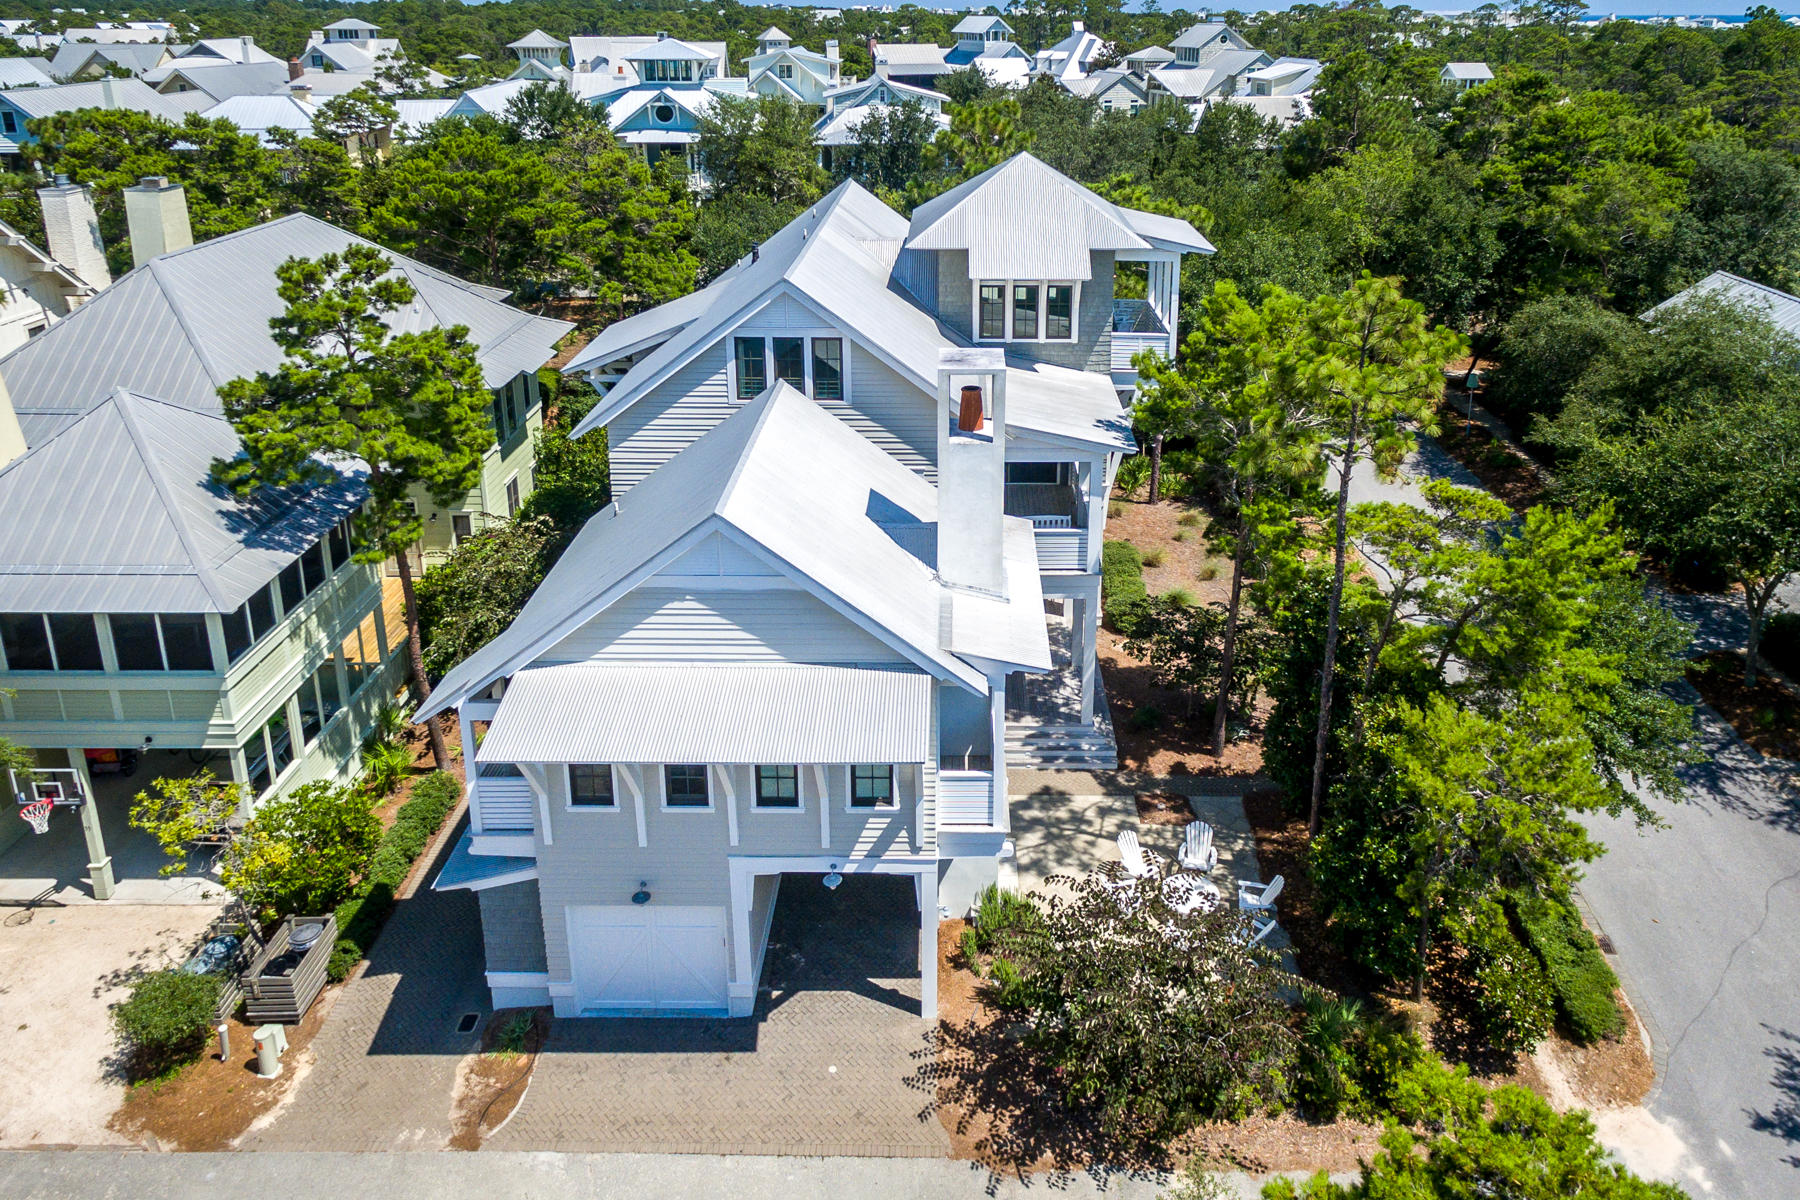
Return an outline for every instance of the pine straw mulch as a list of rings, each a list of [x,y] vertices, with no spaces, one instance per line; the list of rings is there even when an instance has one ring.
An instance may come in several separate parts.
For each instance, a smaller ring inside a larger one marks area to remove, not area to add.
[[[1757,683],[1748,686],[1743,681],[1745,655],[1739,650],[1719,650],[1708,654],[1690,664],[1685,675],[1705,702],[1729,722],[1739,737],[1762,755],[1800,761],[1800,690],[1775,674],[1760,672]]]
[[[1514,446],[1498,438],[1482,424],[1470,422],[1447,402],[1439,413],[1440,432],[1435,439],[1440,447],[1461,465],[1475,475],[1485,489],[1503,501],[1516,512],[1522,512],[1540,502],[1546,489],[1546,483],[1537,464]]]
[[[1102,1167],[1110,1174],[1136,1178],[1179,1169],[1190,1159],[1260,1174],[1274,1171],[1351,1170],[1376,1151],[1381,1128],[1361,1122],[1310,1123],[1291,1113],[1200,1125],[1163,1147],[1109,1139],[1092,1111],[1063,1103],[1057,1073],[1037,1062],[1022,1041],[1023,1029],[983,1002],[985,984],[964,963],[959,944],[965,921],[940,922],[938,1052],[933,1067],[936,1095],[934,1107],[952,1142],[952,1157],[981,1163],[993,1177],[1047,1175],[1051,1184]]]
[[[1277,789],[1263,789],[1245,796],[1245,811],[1254,833],[1259,866],[1265,879],[1281,874],[1285,881],[1280,907],[1280,926],[1289,935],[1297,971],[1306,979],[1401,1018],[1449,1061],[1467,1064],[1473,1074],[1491,1087],[1513,1082],[1539,1093],[1558,1106],[1616,1107],[1640,1103],[1653,1082],[1653,1071],[1638,1019],[1622,991],[1615,994],[1626,1023],[1621,1035],[1585,1046],[1554,1032],[1533,1056],[1491,1054],[1470,1031],[1467,1010],[1447,988],[1431,987],[1426,1002],[1416,1003],[1404,992],[1375,984],[1337,945],[1318,906],[1317,893],[1307,869],[1307,815],[1287,813]],[[1454,975],[1456,963],[1441,956],[1431,969],[1434,979]]]
[[[539,1008],[497,1010],[484,1031],[480,1052],[467,1057],[459,1067],[452,1097],[452,1134],[448,1147],[459,1150],[475,1150],[509,1120],[526,1093],[537,1060],[550,1034],[550,1009]],[[520,1019],[528,1022],[521,1050],[503,1050],[499,1048],[510,1026]]]

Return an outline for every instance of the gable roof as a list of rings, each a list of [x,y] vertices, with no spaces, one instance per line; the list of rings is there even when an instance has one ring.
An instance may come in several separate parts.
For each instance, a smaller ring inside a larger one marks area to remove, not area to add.
[[[146,44],[121,42],[117,43],[105,43],[67,42],[57,48],[51,62],[51,75],[60,78],[67,77],[83,69],[96,57],[137,75],[159,64],[171,51],[160,39]]]
[[[970,277],[997,279],[1088,279],[1091,274],[1090,249],[1144,250],[1149,248],[1114,205],[1023,152],[916,208],[905,243],[908,249],[967,249]]]
[[[815,124],[813,135],[820,146],[852,145],[858,140],[863,122],[873,115],[882,113],[902,105],[876,102],[837,107]],[[949,128],[950,117],[941,111],[924,110],[939,128]]]
[[[263,145],[274,145],[268,131],[278,128],[289,130],[304,137],[312,133],[317,110],[313,103],[290,94],[243,94],[226,98],[202,114],[206,119],[227,119],[242,132],[256,134]]]
[[[240,63],[211,58],[176,59],[142,75],[145,83],[159,88],[172,78],[178,76],[216,101],[242,96],[266,96],[285,89],[288,78],[286,65],[276,61]]]
[[[1442,77],[1455,80],[1475,81],[1490,80],[1496,76],[1486,62],[1452,62],[1446,64],[1440,73]]]
[[[1124,61],[1131,62],[1146,62],[1163,63],[1172,62],[1176,56],[1172,51],[1162,46],[1153,44],[1127,55]]]
[[[992,15],[971,15],[964,18],[953,27],[952,32],[959,35],[966,34],[983,34],[997,27],[1003,29],[1009,34],[1013,32],[1012,27],[999,17]]]
[[[651,39],[648,43],[628,50],[623,56],[627,61],[656,61],[677,60],[714,61],[718,56],[701,46],[688,43],[676,38]]]
[[[108,79],[43,87],[15,89],[0,94],[31,119],[87,108],[140,111],[179,124],[190,109],[175,98],[161,95],[139,78]]]
[[[535,28],[527,34],[508,45],[507,49],[554,49],[559,50],[567,47],[568,43],[559,40],[539,29]]]
[[[234,63],[278,63],[286,67],[283,60],[255,45],[254,41],[246,37],[201,39],[189,47],[177,58],[182,59],[207,59],[214,58]]]
[[[340,467],[331,482],[311,489],[268,492],[242,499],[207,482],[211,461],[240,453],[238,434],[221,414],[120,389],[103,398],[54,437],[0,471],[0,507],[10,518],[0,525],[0,610],[34,612],[231,612],[362,502],[364,472],[360,465]]]
[[[940,106],[950,103],[950,98],[942,92],[880,76],[873,76],[868,79],[846,83],[826,94],[827,103],[837,109],[872,103],[868,97],[884,88],[902,100],[915,99],[922,101],[936,101]]]
[[[267,322],[285,307],[276,292],[275,268],[292,256],[314,257],[370,242],[308,215],[295,214],[159,256],[128,274],[0,360],[0,381],[14,402],[29,445],[37,445],[121,386],[204,412],[220,412],[217,389],[233,378],[275,368],[283,355],[270,336]],[[467,325],[489,386],[498,386],[547,361],[570,324],[517,311],[503,303],[505,291],[468,284],[404,256],[383,251],[416,288],[415,302],[393,319],[400,332],[453,324]]]
[[[54,78],[27,58],[0,58],[0,89],[54,86]]]
[[[1237,36],[1227,24],[1215,22],[1202,22],[1189,27],[1176,37],[1170,44],[1172,48],[1201,48],[1224,35]]]
[[[761,43],[772,40],[791,41],[791,37],[777,26],[771,25],[760,34],[756,40]]]
[[[1725,271],[1715,271],[1640,315],[1648,321],[1666,309],[1677,307],[1691,300],[1703,297],[1718,297],[1766,318],[1779,330],[1789,335],[1800,336],[1800,298],[1774,288]]]
[[[378,31],[381,27],[369,21],[351,18],[345,18],[325,26],[324,30],[359,30]]]
[[[715,528],[752,548],[842,614],[882,637],[926,671],[985,691],[985,675],[960,656],[980,653],[1028,669],[1047,669],[1049,662],[1029,521],[1007,518],[1008,548],[1022,539],[1028,569],[1007,574],[1011,600],[951,597],[931,566],[901,543],[887,526],[928,527],[937,520],[937,489],[787,384],[779,381],[650,474],[624,498],[589,520],[507,630],[448,673],[419,711],[419,719],[458,705],[501,676],[552,655],[554,645],[651,575],[691,541]],[[945,606],[970,601],[968,618],[944,629]],[[947,649],[959,630],[970,640],[959,653]],[[808,470],[796,473],[793,463],[804,458]]]

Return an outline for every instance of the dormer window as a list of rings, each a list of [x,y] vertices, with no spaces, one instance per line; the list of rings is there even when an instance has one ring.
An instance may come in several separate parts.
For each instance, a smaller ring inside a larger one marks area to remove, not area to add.
[[[982,281],[976,286],[976,337],[983,341],[1073,341],[1077,335],[1077,284],[1071,281]]]
[[[793,77],[793,68],[792,64],[787,63],[777,64],[776,71],[778,78],[785,80],[791,80]]]
[[[740,335],[732,339],[732,395],[740,402],[754,399],[778,378],[820,402],[837,402],[845,399],[844,340],[837,336],[778,336]]]

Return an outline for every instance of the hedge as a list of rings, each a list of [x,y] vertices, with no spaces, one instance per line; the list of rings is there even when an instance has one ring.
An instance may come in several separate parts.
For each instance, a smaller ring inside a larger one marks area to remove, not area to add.
[[[1102,555],[1102,602],[1106,623],[1117,632],[1129,636],[1135,627],[1140,603],[1147,599],[1147,591],[1142,577],[1143,563],[1140,552],[1129,542],[1109,540],[1104,543]]]
[[[367,953],[392,909],[396,894],[416,860],[462,796],[462,788],[453,776],[438,771],[421,780],[397,813],[393,824],[385,833],[356,892],[335,910],[340,937],[328,965],[332,979],[343,979]]]
[[[1781,612],[1769,616],[1764,623],[1759,641],[1759,656],[1791,678],[1800,679],[1800,612]]]
[[[1613,995],[1619,983],[1575,909],[1564,900],[1526,902],[1517,906],[1518,921],[1526,941],[1543,965],[1559,1021],[1571,1036],[1585,1044],[1618,1034],[1623,1027],[1623,1019]]]

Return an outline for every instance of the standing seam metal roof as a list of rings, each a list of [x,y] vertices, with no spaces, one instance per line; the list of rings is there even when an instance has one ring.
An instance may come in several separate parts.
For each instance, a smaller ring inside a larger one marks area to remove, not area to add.
[[[1800,298],[1740,276],[1723,271],[1715,271],[1689,287],[1643,313],[1641,318],[1649,320],[1664,311],[1701,297],[1719,297],[1752,311],[1768,320],[1779,330],[1790,335],[1800,336]]]

